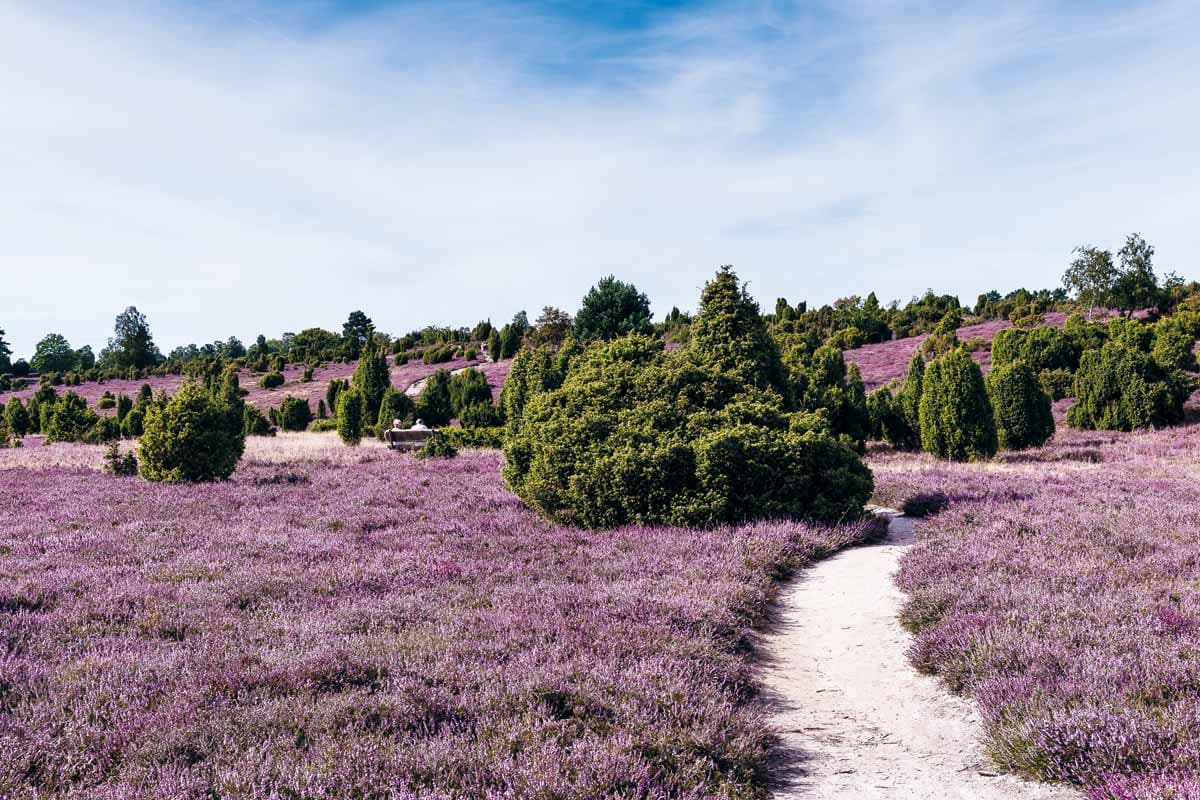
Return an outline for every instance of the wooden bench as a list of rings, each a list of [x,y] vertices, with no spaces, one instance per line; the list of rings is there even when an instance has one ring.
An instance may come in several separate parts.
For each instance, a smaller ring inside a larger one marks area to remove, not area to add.
[[[390,429],[385,432],[385,440],[390,448],[405,451],[421,449],[425,444],[427,439],[434,431],[430,430],[394,430]]]

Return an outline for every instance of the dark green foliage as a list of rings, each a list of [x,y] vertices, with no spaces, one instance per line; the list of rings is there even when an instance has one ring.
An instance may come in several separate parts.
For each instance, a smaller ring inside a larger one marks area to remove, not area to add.
[[[122,435],[127,438],[136,438],[142,435],[144,425],[145,411],[145,407],[141,407],[135,404],[120,422],[120,426]]]
[[[399,366],[407,364],[409,360],[409,355],[405,352],[395,354],[393,361],[396,366]]]
[[[339,394],[337,410],[337,427],[338,433],[344,443],[353,446],[358,445],[362,437],[364,404],[361,392],[355,388],[349,388]]]
[[[358,353],[371,342],[375,330],[372,320],[365,315],[361,310],[352,311],[343,327],[343,336],[346,352],[350,354]]]
[[[638,291],[634,285],[621,282],[611,275],[597,282],[584,297],[574,322],[574,337],[583,342],[597,339],[609,340],[632,333],[648,333],[652,330],[650,304],[646,295]]]
[[[461,416],[462,410],[468,406],[480,403],[491,403],[491,390],[486,377],[483,373],[473,368],[468,368],[451,376],[449,388],[452,409],[455,417]]]
[[[53,405],[43,406],[44,411],[49,410],[49,415],[43,414],[45,423],[42,427],[47,443],[58,442],[81,442],[97,422],[97,415],[89,409],[85,400],[74,392],[69,392],[63,397],[58,399]]]
[[[1172,318],[1167,318],[1155,323],[1151,352],[1153,359],[1165,370],[1181,370],[1196,371],[1198,367],[1194,349],[1195,337],[1187,325]]]
[[[504,446],[504,428],[500,426],[486,427],[443,428],[439,431],[457,449],[471,448],[500,449]]]
[[[19,358],[11,363],[11,372],[14,377],[27,377],[30,373],[30,369],[29,364],[23,359]]]
[[[279,425],[283,430],[292,431],[304,431],[313,420],[312,410],[309,402],[305,399],[286,396],[282,402],[278,410]]]
[[[130,306],[116,318],[114,328],[114,337],[109,339],[107,347],[101,352],[100,365],[115,369],[140,370],[155,366],[162,361],[162,355],[153,341],[146,317],[136,307]]]
[[[110,443],[105,453],[105,470],[111,475],[119,477],[136,477],[139,470],[137,458],[132,452],[121,454],[119,443],[114,441]]]
[[[281,373],[285,371],[286,367],[286,361],[282,355],[276,355],[271,361],[271,370],[274,372]]]
[[[97,400],[97,408],[104,409],[115,408],[116,404],[116,399],[110,392],[106,392]]]
[[[326,418],[315,421],[310,428],[310,432],[318,433],[329,432],[333,432],[338,430],[338,424],[336,418]]]
[[[991,458],[998,449],[994,412],[988,397],[979,365],[963,350],[956,349],[939,357],[929,364],[923,377],[919,413],[920,442],[923,449],[939,458],[960,461]]]
[[[93,425],[83,436],[81,441],[90,444],[104,444],[118,441],[121,437],[120,425],[113,417],[98,416]]]
[[[424,387],[416,402],[416,417],[422,419],[427,426],[434,427],[448,425],[453,415],[453,411],[450,388],[451,376],[448,370],[440,369],[426,380]]]
[[[334,379],[328,383],[325,396],[326,406],[335,416],[338,406],[338,401],[340,393],[350,387],[348,381],[339,379]]]
[[[303,372],[300,381],[303,383],[312,382],[314,378],[314,371],[312,367],[307,367]]]
[[[4,420],[7,428],[13,436],[22,437],[30,433],[30,418],[27,409],[18,397],[11,397],[5,407],[4,412]]]
[[[1075,378],[1074,393],[1076,401],[1068,412],[1067,423],[1076,428],[1123,431],[1174,424],[1183,419],[1183,404],[1191,390],[1188,382],[1178,373],[1164,369],[1149,355],[1119,342],[1109,342],[1100,349],[1084,352]]]
[[[1018,360],[993,367],[986,379],[986,388],[993,408],[998,446],[1006,450],[1018,450],[1041,446],[1053,435],[1055,428],[1050,397],[1042,391],[1037,375],[1024,361]]]
[[[326,401],[323,399],[319,399],[317,407],[317,417],[319,420],[324,419],[328,416]]]
[[[76,368],[78,361],[77,355],[68,342],[61,334],[52,333],[45,336],[36,346],[35,352],[30,361],[30,365],[37,373],[66,372]]]
[[[5,331],[0,328],[0,374],[6,374],[12,372],[12,363],[10,359],[12,352],[10,345],[5,339]]]
[[[231,410],[197,382],[185,382],[166,403],[152,403],[148,405],[139,446],[142,477],[151,481],[172,483],[183,482],[202,482],[226,479],[232,474],[244,450],[244,437],[239,426],[236,432],[230,426]]]
[[[359,391],[363,401],[362,417],[364,425],[372,423],[377,419],[381,400],[386,389],[391,386],[390,373],[386,352],[382,349],[377,349],[370,345],[362,347],[356,368],[350,384]]]
[[[424,444],[414,455],[418,458],[431,458],[436,457],[451,458],[457,455],[458,451],[454,443],[440,430],[436,430],[429,433]]]
[[[478,360],[478,351],[473,347],[468,347],[464,352],[463,356],[465,360],[472,361]]]
[[[962,324],[962,313],[956,309],[949,312],[942,318],[922,344],[922,353],[929,357],[936,357],[950,351],[959,345],[957,330]]]
[[[1115,342],[1144,353],[1151,353],[1155,327],[1134,319],[1117,318],[1109,321],[1107,328],[1107,341]]]
[[[1054,326],[1040,326],[1032,329],[1008,328],[997,331],[992,343],[991,362],[994,366],[1012,363],[1021,360],[1036,374],[1046,370],[1063,369],[1073,371],[1077,367],[1080,352],[1067,334]]]
[[[491,428],[500,426],[502,422],[498,409],[489,401],[481,401],[463,407],[457,414],[461,424],[465,428]]]
[[[274,436],[275,432],[269,420],[254,406],[245,403],[243,407],[242,425],[243,436]]]
[[[499,330],[493,328],[488,334],[487,343],[487,349],[489,354],[493,360],[497,361],[501,360],[500,345],[500,337]]]
[[[437,346],[426,348],[422,353],[422,363],[429,364],[445,363],[453,360],[454,356],[454,348],[451,346]]]
[[[403,424],[414,418],[415,410],[415,405],[410,397],[403,392],[389,386],[382,397],[378,414],[376,428],[381,438],[384,431],[392,427],[393,421],[398,419]]]
[[[778,385],[788,390],[778,352],[753,302],[726,268],[707,287],[687,347],[668,356],[656,339],[635,335],[590,347],[570,362],[563,385],[526,393],[521,424],[511,426],[505,442],[505,478],[518,495],[548,517],[589,527],[609,527],[632,522],[704,526],[765,517],[801,517],[827,521],[858,516],[873,487],[870,474],[846,439],[832,437],[822,416],[791,414]],[[550,369],[546,358],[528,360],[531,382],[541,382]]]
[[[1049,369],[1041,371],[1038,375],[1039,383],[1042,390],[1053,402],[1069,396],[1073,389],[1074,373],[1066,369]]]
[[[949,506],[950,500],[948,496],[941,492],[935,491],[933,492],[920,492],[906,499],[901,506],[902,513],[906,516],[920,518],[928,517],[941,512]]]
[[[274,371],[264,374],[259,381],[259,386],[266,389],[273,389],[282,385],[285,381],[284,375],[280,372]]]
[[[856,365],[847,370],[842,351],[829,345],[818,348],[807,362],[793,367],[793,380],[799,409],[808,412],[821,412],[827,417],[831,431],[836,435],[844,434],[861,445],[869,438],[871,425],[864,387]]]
[[[900,450],[914,450],[920,448],[920,433],[919,408],[925,371],[925,363],[921,353],[915,353],[911,362],[905,381],[894,394],[890,386],[882,387],[871,395],[872,400],[869,410],[872,426],[884,440]]]

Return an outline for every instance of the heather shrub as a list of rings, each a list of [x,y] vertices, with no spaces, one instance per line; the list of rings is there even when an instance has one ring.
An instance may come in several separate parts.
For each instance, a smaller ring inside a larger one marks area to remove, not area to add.
[[[788,391],[782,360],[752,299],[727,268],[706,286],[687,346],[668,355],[658,340],[637,334],[605,343],[597,342],[572,361],[561,386],[537,392],[527,399],[522,420],[506,437],[504,478],[522,499],[550,518],[588,527],[611,527],[631,522],[703,526],[764,517],[801,517],[827,521],[859,516],[872,488],[871,476],[846,437],[834,437],[823,414],[791,414],[777,385]]]
[[[919,518],[923,518],[937,514],[949,506],[950,500],[944,492],[934,491],[932,492],[919,492],[905,499],[900,509],[904,515]]]
[[[416,416],[424,421],[429,427],[437,427],[447,425],[453,416],[453,411],[450,388],[451,376],[448,370],[440,369],[426,380],[425,385],[416,402]]]
[[[449,386],[450,400],[454,416],[460,418],[462,410],[469,406],[480,403],[491,403],[491,389],[486,378],[482,372],[473,368],[469,368],[451,376]]]
[[[445,363],[453,360],[454,354],[454,349],[449,346],[436,346],[426,348],[422,353],[422,361],[426,364],[432,364]]]
[[[846,350],[855,349],[864,345],[867,341],[867,336],[863,331],[854,326],[848,326],[833,333],[829,338],[826,344],[839,350]]]
[[[312,410],[308,400],[287,395],[282,402],[278,410],[279,427],[287,431],[304,431],[313,420]]]
[[[380,404],[376,425],[380,438],[385,430],[390,428],[394,420],[399,419],[403,423],[414,418],[415,405],[411,398],[403,392],[389,386],[385,391]]]
[[[505,429],[499,425],[490,427],[468,427],[458,428],[448,427],[440,430],[450,444],[459,449],[472,448],[501,449],[504,445],[504,439]]]
[[[30,418],[27,409],[18,397],[11,397],[4,408],[4,420],[7,428],[13,436],[22,437],[30,432]]]
[[[139,470],[137,458],[132,452],[121,454],[118,442],[112,441],[105,452],[104,460],[106,473],[119,477],[132,477],[137,476]]]
[[[1053,401],[1059,400],[1071,395],[1074,381],[1074,373],[1066,369],[1045,369],[1038,374],[1039,383],[1043,392]]]
[[[440,429],[429,432],[424,445],[414,454],[418,458],[452,458],[458,454],[457,448],[451,440]]]
[[[284,375],[280,372],[276,371],[272,371],[265,374],[260,378],[258,383],[261,388],[268,389],[273,389],[282,385],[285,381]]]
[[[461,410],[458,417],[463,428],[471,429],[482,428],[490,428],[499,426],[503,423],[496,407],[489,401],[482,401],[468,405]]]
[[[349,387],[348,381],[341,379],[333,379],[327,384],[325,396],[326,406],[332,414],[336,415],[338,404],[339,395]]]
[[[360,443],[363,433],[363,421],[364,405],[361,393],[357,388],[350,388],[340,393],[338,400],[337,417],[337,428],[339,436],[345,444],[355,446]]]
[[[380,403],[385,392],[391,385],[390,373],[385,351],[381,349],[375,349],[370,343],[363,347],[354,373],[350,385],[359,391],[362,399],[362,417],[364,425],[372,425],[378,417]]]
[[[1044,393],[1034,372],[1025,362],[1019,360],[993,367],[986,379],[986,389],[994,411],[996,434],[999,447],[1006,450],[1018,450],[1041,446],[1053,435],[1055,428],[1050,398]]]
[[[242,431],[244,436],[275,436],[275,431],[270,422],[257,408],[249,404],[245,404],[242,411],[243,419]]]
[[[1176,372],[1163,369],[1150,355],[1116,341],[1083,354],[1075,379],[1073,393],[1076,400],[1068,412],[1067,421],[1072,428],[1127,431],[1140,428],[1159,427],[1176,423],[1183,419],[1183,404],[1191,390],[1187,380]]]
[[[1068,336],[1056,327],[1043,325],[1032,329],[1008,328],[998,330],[992,342],[991,363],[995,366],[1022,361],[1036,374],[1046,370],[1062,369],[1072,371],[1078,366],[1079,352]]]
[[[227,479],[235,469],[244,449],[244,439],[240,427],[235,431],[230,424],[230,409],[197,383],[187,381],[166,403],[150,403],[145,414],[144,427],[139,444],[142,477],[149,481],[173,483],[184,482],[203,482]]]
[[[958,461],[988,458],[996,453],[998,445],[994,414],[979,366],[964,350],[956,349],[937,358],[928,365],[923,377],[919,413],[920,442],[923,449],[939,458]]]
[[[44,407],[49,413],[42,431],[46,435],[46,443],[59,442],[76,442],[83,441],[88,432],[96,425],[98,419],[96,414],[89,409],[85,400],[75,392],[68,392],[64,397],[60,398],[53,404]]]
[[[1165,370],[1181,370],[1196,371],[1198,367],[1194,350],[1195,338],[1187,326],[1178,322],[1173,318],[1166,318],[1155,324],[1150,353],[1156,363]]]

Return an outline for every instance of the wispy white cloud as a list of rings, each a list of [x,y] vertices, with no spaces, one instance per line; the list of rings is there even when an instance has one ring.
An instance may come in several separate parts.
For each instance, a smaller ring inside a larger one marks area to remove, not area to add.
[[[100,343],[117,311],[132,302],[147,312],[162,344],[339,324],[351,309],[362,308],[387,330],[502,316],[550,303],[572,308],[592,280],[611,271],[639,283],[661,310],[693,304],[703,281],[720,263],[734,263],[765,303],[780,294],[817,301],[877,289],[882,297],[906,297],[930,285],[969,296],[991,287],[1054,285],[1073,245],[1139,230],[1158,246],[1162,265],[1188,272],[1200,238],[1194,222],[1200,164],[1194,153],[1200,118],[1200,9],[1193,3],[1158,2],[1104,11],[1050,9],[1039,3],[965,13],[913,3],[864,2],[823,9],[780,3],[731,3],[662,18],[647,30],[597,30],[523,6],[488,3],[418,4],[315,24],[272,6],[189,10],[168,5],[10,5],[0,8],[0,261],[4,290],[0,321],[22,353],[50,329],[78,343]]]

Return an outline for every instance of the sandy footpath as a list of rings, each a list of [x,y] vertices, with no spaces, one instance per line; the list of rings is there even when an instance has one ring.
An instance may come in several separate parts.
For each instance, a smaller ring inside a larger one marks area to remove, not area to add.
[[[903,597],[892,581],[900,554],[913,539],[913,520],[893,515],[887,540],[878,545],[848,550],[803,572],[783,591],[779,619],[764,638],[767,694],[775,709],[774,724],[784,735],[784,751],[775,769],[775,798],[926,800],[994,800],[1018,798],[1079,798],[1072,789],[1032,783],[997,773],[982,754],[978,716],[970,701],[950,694],[933,678],[917,674],[905,657],[910,638],[896,619]]]

